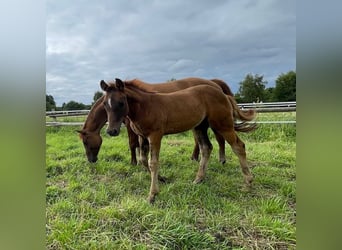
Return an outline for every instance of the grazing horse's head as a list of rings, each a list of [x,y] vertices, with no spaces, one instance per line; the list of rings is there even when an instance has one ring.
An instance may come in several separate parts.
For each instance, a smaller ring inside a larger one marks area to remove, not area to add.
[[[95,133],[89,132],[83,130],[79,130],[76,132],[79,132],[81,138],[85,149],[86,150],[86,154],[88,161],[93,163],[97,161],[97,156],[102,143],[102,139],[100,135]]]
[[[108,84],[103,80],[101,80],[100,85],[105,94],[103,102],[107,115],[108,122],[108,126],[106,132],[111,136],[115,136],[119,135],[121,125],[128,113],[128,105],[126,95],[124,92],[124,88],[125,84],[119,79],[116,79],[115,84],[113,83]]]

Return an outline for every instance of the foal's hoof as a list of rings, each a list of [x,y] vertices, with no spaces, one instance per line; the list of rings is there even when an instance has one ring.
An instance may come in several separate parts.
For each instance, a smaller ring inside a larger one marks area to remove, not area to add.
[[[242,192],[246,193],[250,193],[252,190],[252,186],[250,185],[243,185],[243,187],[241,189]]]
[[[149,204],[153,204],[155,201],[155,195],[149,195],[148,199],[147,200]]]
[[[221,159],[219,160],[222,165],[224,165],[226,163],[226,159]]]
[[[250,176],[245,176],[244,180],[245,182],[245,188],[243,188],[247,191],[251,191],[253,179],[254,179],[252,175],[248,175]]]
[[[203,182],[203,178],[196,178],[193,182],[193,184],[198,184],[202,182]]]
[[[251,175],[247,176],[245,176],[245,181],[246,185],[250,187],[251,185],[252,187],[252,184],[254,177]]]

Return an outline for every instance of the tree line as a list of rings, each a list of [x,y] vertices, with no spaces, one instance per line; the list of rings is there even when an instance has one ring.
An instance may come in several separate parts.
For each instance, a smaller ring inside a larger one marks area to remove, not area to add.
[[[88,105],[78,102],[72,100],[66,103],[63,103],[61,107],[57,107],[54,99],[52,95],[46,95],[46,111],[50,111],[55,110],[55,111],[68,110],[89,110],[91,107],[95,102],[95,101],[103,95],[103,93],[99,91],[97,91],[94,95],[92,104]]]
[[[290,71],[284,74],[283,73],[279,75],[275,82],[275,87],[266,88],[267,81],[263,80],[263,75],[257,75],[247,74],[244,80],[238,84],[240,85],[238,92],[234,95],[238,103],[242,103],[243,102],[247,103],[252,102],[275,102],[292,101],[296,101],[296,71]]]
[[[238,103],[263,102],[296,101],[296,71],[289,71],[289,72],[280,74],[275,82],[275,87],[266,88],[267,82],[262,75],[254,74],[247,74],[243,81],[239,82],[239,89],[235,96]],[[92,105],[88,105],[71,100],[67,103],[63,103],[61,107],[57,107],[52,95],[46,95],[46,111],[57,110],[86,110],[90,109],[97,99],[102,96],[102,92],[98,91],[94,94]],[[173,78],[167,82],[177,80]]]

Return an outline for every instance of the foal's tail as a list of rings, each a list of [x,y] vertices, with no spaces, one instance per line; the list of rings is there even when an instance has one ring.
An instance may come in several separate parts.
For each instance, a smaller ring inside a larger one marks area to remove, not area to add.
[[[227,94],[227,98],[232,105],[233,109],[233,114],[235,122],[234,127],[235,131],[242,132],[250,132],[256,129],[257,127],[256,123],[255,122],[256,114],[257,114],[255,110],[241,110],[238,106],[234,97]],[[240,120],[242,122],[237,123],[236,120]]]

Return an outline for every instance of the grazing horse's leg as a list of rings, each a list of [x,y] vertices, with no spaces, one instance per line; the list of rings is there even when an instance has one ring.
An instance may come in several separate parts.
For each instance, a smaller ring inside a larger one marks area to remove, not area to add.
[[[212,129],[216,138],[217,141],[219,145],[219,159],[220,163],[224,164],[226,162],[225,151],[225,141],[224,137],[221,137],[223,136],[216,131],[217,130]]]
[[[153,136],[149,136],[150,150],[150,154],[149,167],[151,175],[151,183],[150,190],[148,198],[149,203],[153,203],[155,199],[155,197],[159,192],[158,180],[159,162],[159,155],[161,143],[161,140],[162,136],[158,135],[151,135]]]
[[[195,131],[193,131],[193,132],[195,143],[193,151],[191,158],[191,160],[198,161],[199,161],[199,144],[195,134]]]
[[[234,153],[238,156],[242,172],[244,176],[244,180],[248,188],[252,185],[253,177],[249,169],[247,162],[244,142],[240,139],[234,130],[232,129],[233,130],[226,131],[221,133],[226,140],[231,146],[232,149]]]
[[[214,133],[219,146],[219,159],[220,163],[224,164],[226,162],[225,151],[225,140],[218,132],[213,129],[213,131]],[[200,149],[198,141],[196,138],[195,134],[194,133],[195,144],[191,158],[191,160],[199,161],[199,153]]]
[[[140,161],[143,166],[144,166],[147,171],[149,171],[148,162],[148,161],[149,143],[147,139],[148,138],[144,138],[140,136],[139,135],[140,152]]]
[[[195,184],[199,183],[203,180],[205,176],[205,172],[208,165],[209,158],[213,147],[208,137],[207,133],[208,125],[207,121],[203,121],[199,126],[194,129],[194,133],[199,144],[200,149],[201,153],[201,157],[200,164],[196,177],[194,181]]]
[[[133,131],[130,126],[129,121],[127,118],[125,122],[126,126],[129,140],[129,145],[131,153],[131,164],[133,165],[137,165],[136,150],[137,149],[139,149],[139,142],[138,137]]]

